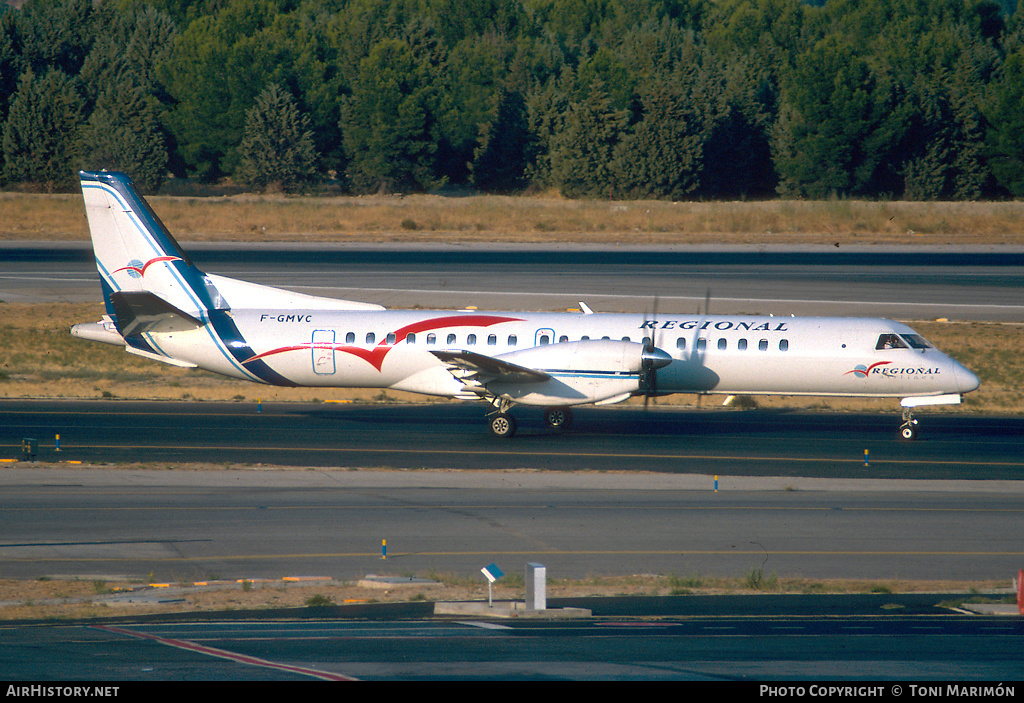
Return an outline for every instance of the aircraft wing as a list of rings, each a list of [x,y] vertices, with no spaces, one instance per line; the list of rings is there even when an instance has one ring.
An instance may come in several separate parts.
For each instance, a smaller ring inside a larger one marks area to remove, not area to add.
[[[431,352],[448,367],[449,371],[459,379],[465,382],[475,382],[483,385],[495,381],[506,383],[537,383],[549,380],[551,376],[545,372],[511,363],[504,360],[465,350],[455,351],[436,350]]]

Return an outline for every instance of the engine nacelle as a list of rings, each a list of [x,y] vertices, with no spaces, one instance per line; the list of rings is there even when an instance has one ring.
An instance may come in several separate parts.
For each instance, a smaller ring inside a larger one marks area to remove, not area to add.
[[[581,340],[533,347],[500,355],[497,358],[525,367],[548,372],[577,372],[599,374],[637,374],[642,371],[645,348],[641,343],[613,340]],[[654,365],[655,369],[672,361],[670,356],[654,348],[649,354],[655,355],[660,354],[665,356],[664,363]]]
[[[584,340],[540,346],[501,355],[497,358],[520,366],[543,371],[551,375],[549,380],[536,383],[504,382],[497,380],[486,385],[490,392],[526,405],[575,405],[621,399],[641,391],[641,374],[664,366],[673,361],[669,355],[656,348],[647,349],[640,343],[611,340]]]

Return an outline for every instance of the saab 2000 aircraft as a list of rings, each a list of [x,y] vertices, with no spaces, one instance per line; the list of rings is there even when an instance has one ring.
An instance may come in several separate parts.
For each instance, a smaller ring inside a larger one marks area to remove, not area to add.
[[[271,385],[391,389],[459,399],[482,399],[490,402],[489,429],[497,437],[512,437],[517,426],[509,408],[517,404],[546,407],[544,419],[551,428],[564,429],[572,422],[571,406],[612,404],[634,397],[677,393],[749,395],[767,394],[901,398],[904,414],[901,436],[912,440],[918,431],[913,411],[918,406],[960,403],[961,395],[979,387],[977,376],[902,324],[885,319],[683,315],[595,314],[584,304],[577,313],[387,310],[377,305],[310,296],[210,274],[197,269],[125,174],[104,171],[79,174],[107,313],[100,322],[73,326],[76,337],[123,346],[130,353],[178,366],[191,367]]]

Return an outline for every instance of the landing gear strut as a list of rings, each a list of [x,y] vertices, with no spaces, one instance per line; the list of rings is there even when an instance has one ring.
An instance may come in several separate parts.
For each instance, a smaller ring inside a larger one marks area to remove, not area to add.
[[[906,407],[903,410],[903,423],[900,428],[900,436],[905,440],[909,441],[914,440],[917,436],[918,428],[917,430],[918,420],[913,417],[912,408]]]

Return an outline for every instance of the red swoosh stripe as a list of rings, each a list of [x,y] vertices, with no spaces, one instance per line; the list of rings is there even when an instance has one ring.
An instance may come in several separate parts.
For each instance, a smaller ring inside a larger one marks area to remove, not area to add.
[[[115,270],[114,273],[127,270],[133,270],[140,274],[140,276],[144,276],[146,271],[152,264],[157,263],[170,261],[181,260],[181,258],[176,256],[162,256],[149,260],[140,268],[133,266],[128,266]]]
[[[332,349],[337,352],[349,353],[362,359],[381,372],[384,359],[393,347],[385,338],[377,346],[369,349],[360,347],[327,343],[304,343],[276,348],[256,355],[242,362],[243,364],[277,354],[294,351],[306,351],[314,349]],[[408,325],[395,331],[395,344],[405,341],[408,335],[442,328],[461,327],[487,327],[505,322],[518,322],[522,319],[487,315],[456,315],[425,320]]]

